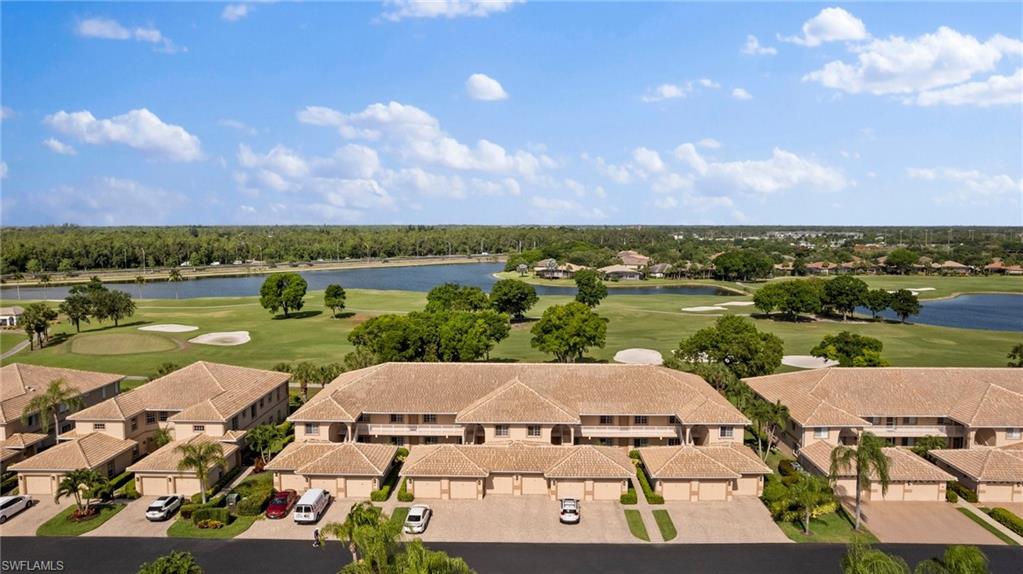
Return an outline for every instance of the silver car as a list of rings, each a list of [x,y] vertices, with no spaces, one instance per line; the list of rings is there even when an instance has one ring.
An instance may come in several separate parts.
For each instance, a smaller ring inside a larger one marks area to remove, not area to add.
[[[158,498],[149,505],[144,516],[151,521],[161,521],[169,519],[175,511],[179,509],[183,503],[183,497],[179,495],[171,495],[167,496],[162,496]]]
[[[580,505],[578,500],[573,498],[560,499],[560,507],[559,518],[561,523],[568,524],[576,524],[580,522]]]
[[[423,505],[413,505],[410,509],[405,521],[403,529],[405,533],[414,534],[419,534],[425,531],[432,516],[432,512],[429,506]]]
[[[31,497],[22,495],[8,496],[0,497],[0,524],[6,523],[7,519],[18,513],[31,507],[33,503]]]

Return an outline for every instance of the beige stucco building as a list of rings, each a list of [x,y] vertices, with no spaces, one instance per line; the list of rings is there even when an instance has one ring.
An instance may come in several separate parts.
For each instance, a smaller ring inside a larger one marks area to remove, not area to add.
[[[397,446],[367,443],[336,443],[315,441],[290,444],[266,466],[266,470],[273,472],[275,488],[279,490],[294,490],[299,493],[311,488],[322,488],[338,498],[368,498],[373,490],[378,489],[393,467]]]
[[[872,475],[869,487],[862,489],[861,498],[868,501],[927,501],[936,502],[945,501],[946,483],[956,478],[950,474],[942,470],[904,447],[889,447],[882,449],[888,460],[889,483],[887,492],[884,492],[876,474]],[[804,468],[826,476],[830,474],[832,452],[836,447],[824,441],[819,441],[799,450],[799,459]],[[834,483],[835,492],[840,496],[851,498],[855,496],[856,483],[854,466],[839,468]]]
[[[954,449],[929,451],[931,455],[939,466],[957,477],[959,481],[977,493],[979,503],[1017,502],[1023,502],[1023,442],[1009,446],[1000,448],[982,447],[963,450]]]
[[[655,490],[667,501],[719,501],[730,500],[735,496],[760,496],[763,491],[764,476],[772,473],[771,469],[751,450],[739,442],[723,446],[701,447],[688,446],[640,448],[639,455]]]

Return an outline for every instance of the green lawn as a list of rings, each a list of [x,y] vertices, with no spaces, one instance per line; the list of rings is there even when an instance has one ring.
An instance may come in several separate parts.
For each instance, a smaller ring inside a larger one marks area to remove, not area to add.
[[[257,516],[238,516],[229,524],[219,529],[199,529],[191,521],[178,517],[166,532],[169,537],[184,538],[227,539],[233,538],[245,531],[257,520],[261,519],[262,515]]]
[[[108,324],[84,324],[82,333],[75,335],[67,323],[54,326],[54,335],[67,334],[66,340],[39,351],[24,351],[6,360],[134,375],[150,375],[165,361],[185,365],[199,359],[268,369],[280,362],[309,361],[320,363],[339,361],[353,348],[346,336],[356,325],[377,314],[422,309],[426,293],[351,289],[348,293],[348,307],[342,319],[332,319],[322,306],[322,291],[308,294],[303,318],[275,319],[258,305],[257,297],[138,301],[138,313],[116,329]],[[1020,333],[961,329],[909,324],[861,322],[846,324],[835,322],[795,323],[758,318],[757,326],[784,339],[786,354],[805,354],[826,335],[846,330],[880,339],[885,345],[883,356],[895,366],[1005,366],[1008,350],[1023,339]],[[609,319],[606,347],[588,353],[595,360],[609,360],[622,348],[645,347],[669,354],[681,339],[716,321],[714,316],[680,312],[682,307],[709,305],[745,299],[741,297],[663,295],[618,295],[607,298],[597,311]],[[145,333],[164,340],[170,350],[154,351],[149,343],[139,353],[111,355],[83,354],[75,350],[97,348],[86,339],[111,334],[137,335],[139,325],[176,322],[200,327],[192,333]],[[999,277],[958,278],[936,277],[866,277],[867,282],[900,283],[904,286],[933,286],[945,292],[982,290],[1023,291],[1023,279]],[[529,347],[531,322],[513,324],[511,335],[490,353],[493,360],[548,361],[553,358]],[[208,332],[249,330],[253,341],[239,346],[221,347],[188,343],[188,339]],[[539,317],[547,306],[569,302],[571,296],[544,296],[528,314],[532,318]],[[18,333],[2,334],[3,346],[22,338]]]
[[[396,507],[393,511],[390,517],[390,520],[392,523],[403,524],[407,516],[409,511],[409,507]]]
[[[629,529],[632,535],[637,538],[646,541],[650,541],[649,535],[648,533],[640,511],[635,509],[628,509],[624,510]]]
[[[849,543],[852,539],[855,532],[853,525],[848,516],[842,512],[836,512],[811,520],[811,536],[803,535],[803,527],[802,523],[776,522],[780,529],[792,540],[796,542],[825,543]],[[860,535],[864,536],[865,540],[876,544],[877,540],[866,528],[861,525]]]
[[[74,505],[62,511],[41,525],[36,532],[36,536],[78,536],[95,529],[124,509],[125,505],[120,504],[98,505],[98,514],[86,521],[78,522],[67,520],[76,507]]]
[[[668,511],[663,509],[659,509],[657,510],[653,510],[653,515],[661,534],[662,538],[665,542],[672,540],[677,537],[677,530]]]
[[[973,512],[966,508],[958,507],[957,509],[971,520],[989,532],[1004,543],[1011,546],[1019,546],[1017,542]]]

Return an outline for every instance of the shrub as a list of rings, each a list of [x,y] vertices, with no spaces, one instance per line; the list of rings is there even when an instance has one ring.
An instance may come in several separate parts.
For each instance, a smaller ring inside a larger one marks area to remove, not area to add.
[[[397,497],[400,502],[410,502],[414,501],[414,495],[408,492],[406,488],[406,479],[402,479]]]
[[[778,471],[781,476],[784,477],[790,476],[798,474],[798,472],[795,468],[792,460],[788,459],[782,459],[778,465]]]
[[[408,449],[404,447],[399,447],[396,452],[395,458],[399,461],[404,461],[407,457],[409,453]]]
[[[261,514],[264,510],[272,494],[272,490],[267,490],[254,493],[240,500],[235,509],[236,514],[240,516],[255,516]]]
[[[217,520],[210,519],[198,522],[196,525],[199,529],[219,529],[224,527],[225,523],[221,521]]]
[[[652,489],[644,468],[642,465],[638,465],[636,470],[638,479],[647,502],[651,504],[663,504],[664,500],[662,495],[656,493]]]
[[[0,482],[0,493],[6,494],[10,491],[15,490],[18,485],[17,476],[16,474]]]
[[[124,498],[132,500],[137,499],[141,496],[137,491],[134,479],[127,483],[119,490],[115,492],[115,496]]]
[[[193,511],[192,513],[191,520],[197,525],[201,522],[209,520],[216,520],[226,525],[230,520],[230,514],[227,508],[201,508]]]
[[[640,460],[640,455],[639,451],[635,449],[632,449],[628,452],[628,456],[632,459],[636,460]]]
[[[624,505],[634,505],[638,503],[638,498],[635,489],[630,480],[628,487],[628,491],[620,496],[620,503]]]
[[[202,504],[184,504],[180,507],[179,514],[183,519],[191,519],[194,512],[202,508]]]
[[[988,511],[987,512],[991,517],[1017,534],[1023,537],[1023,519],[1006,509],[999,506]]]
[[[977,503],[978,500],[976,492],[968,488],[958,481],[950,481],[947,486],[947,489],[955,492],[958,496],[971,503]]]
[[[391,469],[380,488],[372,491],[370,497],[372,501],[385,501],[389,499],[390,495],[397,483],[399,476],[400,464],[394,464]],[[400,451],[396,457],[400,455]]]
[[[959,498],[955,491],[951,489],[946,489],[946,501],[950,503],[957,503]]]

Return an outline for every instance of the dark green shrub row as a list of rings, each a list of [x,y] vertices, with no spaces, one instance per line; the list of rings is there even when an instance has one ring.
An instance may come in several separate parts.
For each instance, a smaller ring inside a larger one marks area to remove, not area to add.
[[[388,500],[399,479],[399,472],[401,465],[400,463],[393,464],[391,469],[380,488],[372,491],[370,497],[371,500],[380,502]]]
[[[410,502],[414,501],[414,495],[408,492],[406,488],[406,479],[402,479],[397,497],[400,502]]]
[[[947,502],[952,503],[957,503],[959,498],[955,491],[951,489],[947,489],[945,497]]]
[[[664,502],[663,496],[653,491],[643,465],[637,465],[637,477],[639,481],[645,497],[648,503],[653,504],[663,504]]]
[[[210,520],[216,520],[226,525],[229,523],[231,518],[229,510],[226,508],[200,508],[191,513],[191,519],[194,524],[198,525],[201,521]]]
[[[207,496],[211,497],[223,489],[241,473],[244,468],[240,465],[233,468],[219,478],[207,491]],[[194,504],[201,504],[202,497],[200,493],[196,493],[191,498],[191,502]]]
[[[179,512],[182,518],[189,519],[195,511],[201,509],[220,508],[225,506],[226,502],[226,498],[223,494],[209,499],[205,505],[201,504],[201,497],[198,502],[187,503],[182,506]]]
[[[271,490],[262,490],[249,495],[239,501],[235,509],[236,514],[240,516],[255,516],[261,514],[264,510],[270,499],[273,491]]]
[[[117,490],[124,486],[129,482],[134,482],[134,473],[126,471],[110,480],[108,484],[111,489],[116,491]]]
[[[1001,507],[997,507],[986,511],[990,516],[1017,534],[1023,537],[1023,519],[1006,509]]]
[[[978,500],[976,492],[968,488],[958,481],[950,481],[947,485],[947,490],[952,490],[960,497],[969,502],[977,504]]]
[[[18,485],[17,476],[16,474],[0,482],[0,493],[5,494],[17,488]]]
[[[634,488],[631,480],[630,479],[627,493],[620,495],[620,503],[624,505],[634,505],[638,503],[638,497],[635,488]]]

